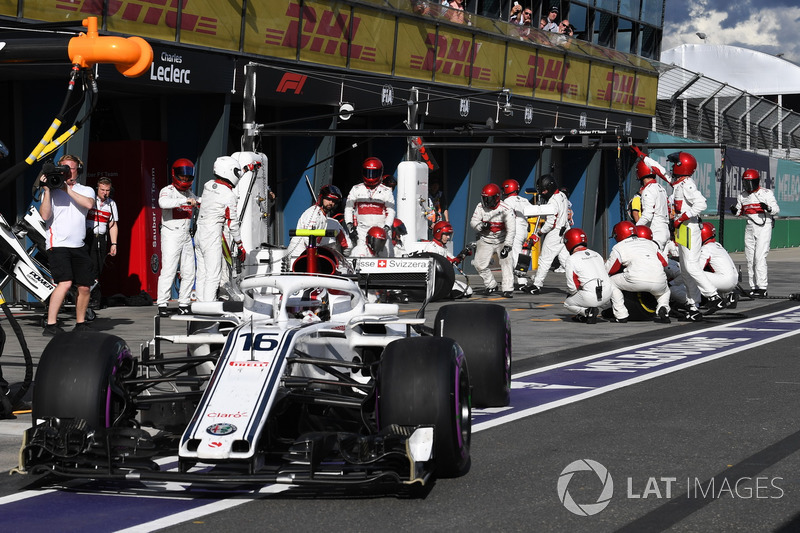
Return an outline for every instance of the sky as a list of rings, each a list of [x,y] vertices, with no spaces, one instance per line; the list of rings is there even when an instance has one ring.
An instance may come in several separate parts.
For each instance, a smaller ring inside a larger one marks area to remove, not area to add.
[[[702,44],[704,41],[696,35],[697,31],[706,34],[705,43],[715,45],[731,45],[760,51],[772,55],[783,54],[783,58],[800,64],[800,6],[797,0],[666,0],[666,6],[662,46],[663,51],[685,44]]]

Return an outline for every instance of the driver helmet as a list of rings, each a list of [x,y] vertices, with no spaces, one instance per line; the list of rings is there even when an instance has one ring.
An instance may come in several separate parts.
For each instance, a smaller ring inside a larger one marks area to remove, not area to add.
[[[313,314],[322,321],[330,319],[329,292],[324,288],[309,288],[292,296],[289,301],[291,305],[287,305],[287,313],[295,318],[301,318],[305,320]]]
[[[190,189],[195,175],[195,168],[193,163],[189,160],[185,158],[180,158],[174,162],[171,168],[172,185],[178,190],[185,191]]]

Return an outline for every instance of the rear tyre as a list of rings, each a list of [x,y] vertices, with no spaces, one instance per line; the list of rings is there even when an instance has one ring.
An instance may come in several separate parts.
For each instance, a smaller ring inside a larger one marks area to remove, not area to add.
[[[41,356],[36,372],[32,411],[33,421],[46,417],[85,419],[92,429],[112,427],[126,416],[125,406],[130,407],[130,401],[120,379],[130,373],[133,367],[131,353],[126,343],[119,337],[97,332],[70,332],[58,335],[49,342]]]
[[[394,341],[387,346],[382,356],[378,384],[378,420],[381,428],[394,424],[407,426],[434,425],[434,446],[435,474],[440,477],[454,477],[464,472],[469,462],[471,431],[471,414],[469,376],[466,360],[460,347],[451,339],[431,337],[414,337]]]
[[[434,321],[434,334],[439,337],[448,337],[456,341],[463,349],[468,362],[473,390],[473,405],[477,407],[499,407],[508,405],[510,401],[511,367],[512,349],[509,317],[504,307],[496,304],[469,303],[446,305],[439,310]]]
[[[430,252],[419,252],[411,255],[414,257],[432,258],[434,261],[434,284],[433,293],[430,301],[437,301],[442,299],[449,298],[451,292],[455,281],[455,271],[453,266],[447,258],[441,255]],[[410,296],[415,300],[420,301],[424,300],[425,293],[421,291],[408,291]]]

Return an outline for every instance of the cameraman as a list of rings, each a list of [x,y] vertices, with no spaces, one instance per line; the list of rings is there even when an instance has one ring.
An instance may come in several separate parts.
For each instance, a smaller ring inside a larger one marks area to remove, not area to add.
[[[78,175],[83,169],[83,163],[77,156],[66,154],[59,159],[58,165],[67,167],[59,181],[58,168],[53,172],[41,174],[39,178],[43,191],[39,208],[40,214],[45,223],[48,260],[52,277],[57,286],[50,297],[47,322],[43,330],[43,336],[52,336],[64,331],[57,324],[58,313],[73,282],[77,288],[76,315],[75,331],[91,330],[85,322],[85,317],[90,297],[90,287],[93,282],[93,268],[84,243],[86,232],[86,219],[88,212],[94,205],[95,194],[92,188],[77,183]]]

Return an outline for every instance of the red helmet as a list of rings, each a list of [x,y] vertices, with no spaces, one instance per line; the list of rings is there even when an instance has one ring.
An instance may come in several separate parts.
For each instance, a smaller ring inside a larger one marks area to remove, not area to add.
[[[697,162],[694,156],[686,152],[677,152],[669,155],[668,160],[673,163],[672,172],[673,176],[677,178],[681,177],[690,176],[694,173],[697,167]]]
[[[587,246],[587,237],[584,231],[579,228],[572,228],[565,233],[563,237],[566,249],[571,254],[575,248],[579,246]]]
[[[655,178],[656,174],[644,161],[645,160],[640,159],[637,163],[636,167],[637,173],[637,179],[642,180],[646,178]]]
[[[760,188],[760,175],[758,171],[753,169],[748,169],[742,174],[743,186],[744,190],[748,193],[754,192]]]
[[[334,202],[333,211],[338,206],[341,201],[343,197],[341,190],[337,186],[331,185],[325,185],[321,187],[317,202],[317,206],[323,207],[323,200],[329,200]]]
[[[706,244],[708,242],[715,242],[716,232],[716,228],[710,223],[706,222],[702,224],[701,232],[701,236],[702,244]]]
[[[185,158],[179,158],[173,164],[171,170],[172,183],[175,188],[181,191],[185,191],[191,188],[195,173],[194,164],[189,160]]]
[[[370,157],[365,159],[362,165],[362,176],[364,184],[369,188],[374,188],[381,183],[383,175],[383,163],[376,157]]]
[[[611,238],[612,236],[618,243],[630,237],[635,235],[635,226],[632,222],[628,221],[622,221],[618,223],[613,227]]]
[[[649,240],[653,240],[653,235],[652,231],[649,226],[641,225],[636,225],[634,229],[637,237]]]
[[[504,197],[518,195],[520,188],[518,181],[513,179],[506,179],[502,184],[502,186]]]
[[[387,238],[387,233],[382,227],[374,226],[368,230],[366,240],[368,248],[376,255],[380,254],[383,250],[385,246]]]
[[[453,230],[452,226],[449,222],[445,221],[442,221],[435,223],[432,229],[433,235],[433,240],[438,242],[438,243],[442,244],[442,236],[445,234],[453,235]]]
[[[484,207],[489,210],[495,209],[500,204],[501,189],[497,184],[489,183],[483,187],[481,194],[482,196],[482,203]]]
[[[399,218],[395,218],[393,222],[392,231],[392,239],[394,244],[400,241],[402,236],[407,235],[407,230],[403,222]]]

